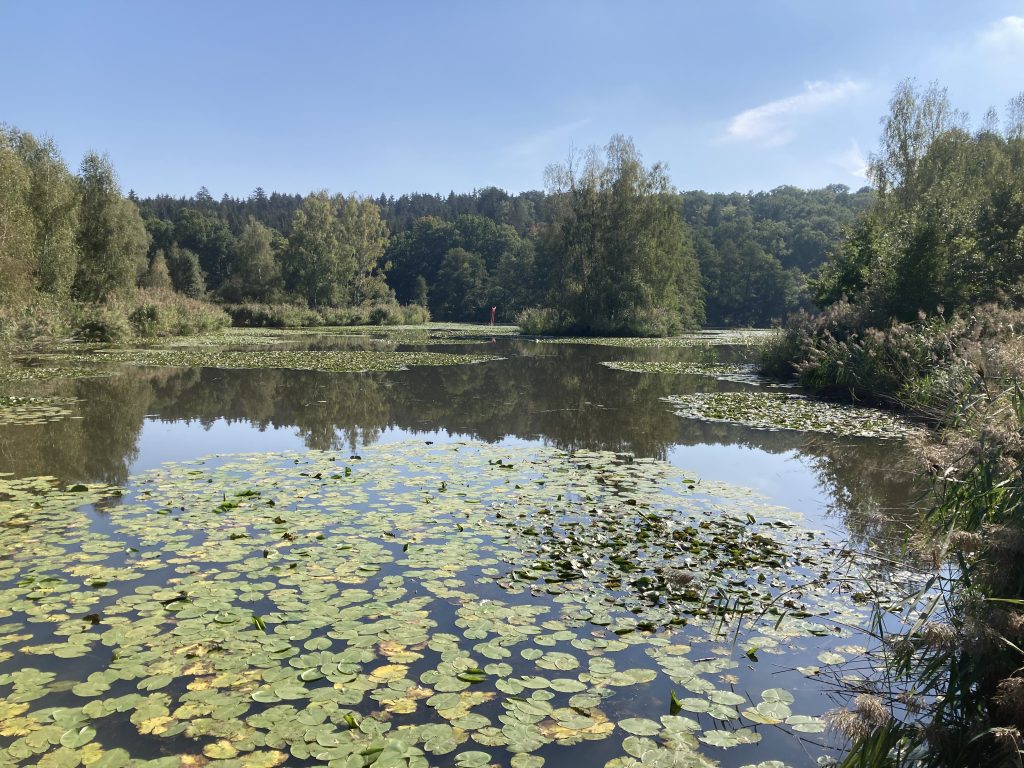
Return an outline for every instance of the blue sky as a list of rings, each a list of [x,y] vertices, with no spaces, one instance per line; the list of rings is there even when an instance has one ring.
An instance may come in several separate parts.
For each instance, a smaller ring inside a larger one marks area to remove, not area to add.
[[[89,148],[110,153],[126,191],[191,195],[203,184],[215,195],[247,196],[254,188],[304,193],[319,188],[362,194],[465,191],[493,184],[513,191],[542,188],[544,167],[565,158],[572,146],[603,145],[614,132],[631,135],[647,162],[664,161],[677,188],[719,191],[770,189],[785,183],[808,187],[837,182],[859,187],[865,155],[876,147],[880,120],[896,82],[910,76],[947,85],[952,102],[978,120],[989,106],[1001,108],[1024,87],[1024,0],[777,1],[573,2],[566,0],[360,2],[108,1],[0,0],[0,121],[55,138],[73,168]]]

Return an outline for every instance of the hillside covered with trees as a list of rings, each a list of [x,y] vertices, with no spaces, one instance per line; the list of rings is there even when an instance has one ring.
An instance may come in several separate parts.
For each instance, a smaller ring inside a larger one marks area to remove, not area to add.
[[[54,142],[7,127],[0,136],[0,193],[4,198],[0,304],[4,305],[6,334],[34,335],[69,324],[58,307],[74,305],[72,328],[101,337],[188,331],[187,314],[203,317],[202,328],[225,322],[218,306],[228,309],[236,323],[273,325],[366,322],[416,322],[426,319],[485,321],[494,306],[502,323],[521,319],[537,332],[662,334],[700,325],[770,325],[811,304],[810,279],[873,196],[868,189],[854,192],[839,184],[815,191],[783,186],[770,192],[721,194],[676,191],[661,165],[646,166],[630,139],[615,136],[602,153],[596,149],[548,170],[546,190],[511,194],[493,187],[462,194],[361,197],[317,191],[304,196],[256,189],[248,198],[213,197],[205,187],[189,198],[125,196],[109,157],[91,154],[71,173]]]

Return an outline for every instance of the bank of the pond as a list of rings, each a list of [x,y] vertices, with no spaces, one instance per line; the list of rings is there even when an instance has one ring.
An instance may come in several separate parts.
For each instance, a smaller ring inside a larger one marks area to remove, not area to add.
[[[1024,343],[1020,334],[1024,313],[991,305],[911,323],[894,323],[883,329],[865,327],[862,310],[839,302],[817,318],[798,319],[769,347],[762,367],[766,372],[795,374],[802,385],[816,390],[879,402],[933,424],[933,437],[916,443],[919,464],[934,477],[935,492],[920,521],[915,547],[928,553],[937,566],[921,591],[906,598],[901,627],[879,621],[879,650],[872,681],[851,711],[835,713],[834,722],[855,741],[848,765],[1016,765],[1024,754],[1024,611],[1024,572],[1020,555],[1024,552],[1024,479],[1021,468],[1024,457]]]

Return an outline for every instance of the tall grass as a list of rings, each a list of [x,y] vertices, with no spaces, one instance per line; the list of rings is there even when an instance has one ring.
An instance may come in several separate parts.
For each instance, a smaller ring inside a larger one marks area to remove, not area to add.
[[[75,338],[83,340],[107,342],[125,342],[133,339],[197,334],[220,329],[230,324],[229,316],[215,305],[166,290],[146,289],[100,303],[61,302],[50,297],[39,296],[25,306],[0,308],[0,343],[6,348],[30,346],[59,338]]]
[[[429,322],[430,316],[427,308],[417,305],[400,305],[396,302],[382,302],[351,307],[312,309],[305,305],[285,304],[265,304],[249,303],[224,305],[233,325],[247,327],[306,327],[362,325],[411,325]]]
[[[935,501],[923,514],[920,537],[913,543],[935,566],[919,589],[900,606],[879,609],[874,626],[879,646],[872,679],[861,682],[851,708],[831,713],[830,722],[853,744],[844,765],[865,767],[995,766],[1024,764],[1024,417],[1024,342],[1018,332],[1024,314],[989,306],[972,313],[862,331],[841,324],[844,310],[791,328],[777,339],[770,360],[794,354],[792,371],[803,382],[819,388],[846,389],[851,396],[881,400],[932,420],[938,438],[915,447],[923,465],[935,478]]]
[[[987,305],[946,318],[940,314],[910,323],[892,323],[883,328],[865,327],[859,308],[840,301],[818,316],[799,315],[765,347],[760,368],[767,374],[785,378],[795,377],[800,384],[816,392],[897,408],[940,426],[959,417],[981,380],[996,374],[999,351],[1024,328],[1024,312]]]

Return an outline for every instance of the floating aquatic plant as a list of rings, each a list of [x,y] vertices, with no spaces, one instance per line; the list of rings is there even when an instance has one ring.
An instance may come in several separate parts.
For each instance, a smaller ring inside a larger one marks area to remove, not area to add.
[[[673,407],[676,414],[685,418],[737,423],[759,429],[786,429],[875,438],[904,438],[920,433],[920,428],[895,414],[872,408],[833,403],[792,394],[760,392],[715,392],[663,397]]]
[[[400,370],[412,366],[453,365],[476,363],[499,359],[495,356],[428,352],[373,351],[363,350],[333,350],[329,351],[262,349],[244,351],[208,348],[173,348],[163,349],[101,350],[90,355],[90,359],[105,362],[117,362],[143,366],[252,369],[286,369],[340,372]]]
[[[37,425],[60,420],[73,415],[74,400],[65,398],[42,397],[0,396],[0,426],[7,425]]]
[[[584,344],[619,347],[637,348],[690,347],[713,346],[756,346],[766,343],[776,331],[763,329],[738,329],[726,331],[703,331],[672,337],[541,337],[536,340],[542,343],[563,344]]]
[[[540,747],[621,738],[623,754],[608,765],[714,765],[713,751],[760,740],[759,727],[811,733],[821,722],[799,712],[796,697],[782,689],[752,690],[742,682],[743,646],[754,642],[763,654],[783,654],[816,636],[848,634],[840,627],[858,622],[860,610],[832,592],[828,576],[846,562],[822,536],[802,528],[799,517],[739,488],[699,481],[665,463],[600,452],[565,453],[551,448],[405,443],[369,447],[358,457],[329,452],[241,455],[172,464],[141,474],[123,488],[89,485],[57,486],[52,478],[0,478],[0,737],[0,758],[17,765],[169,766],[173,765],[272,766],[295,760],[338,766],[541,766]],[[685,691],[674,713],[656,717],[633,702],[660,679]],[[133,758],[132,743],[155,738],[173,758]],[[697,643],[717,649],[711,656],[690,653]],[[638,666],[637,650],[651,661]]]

